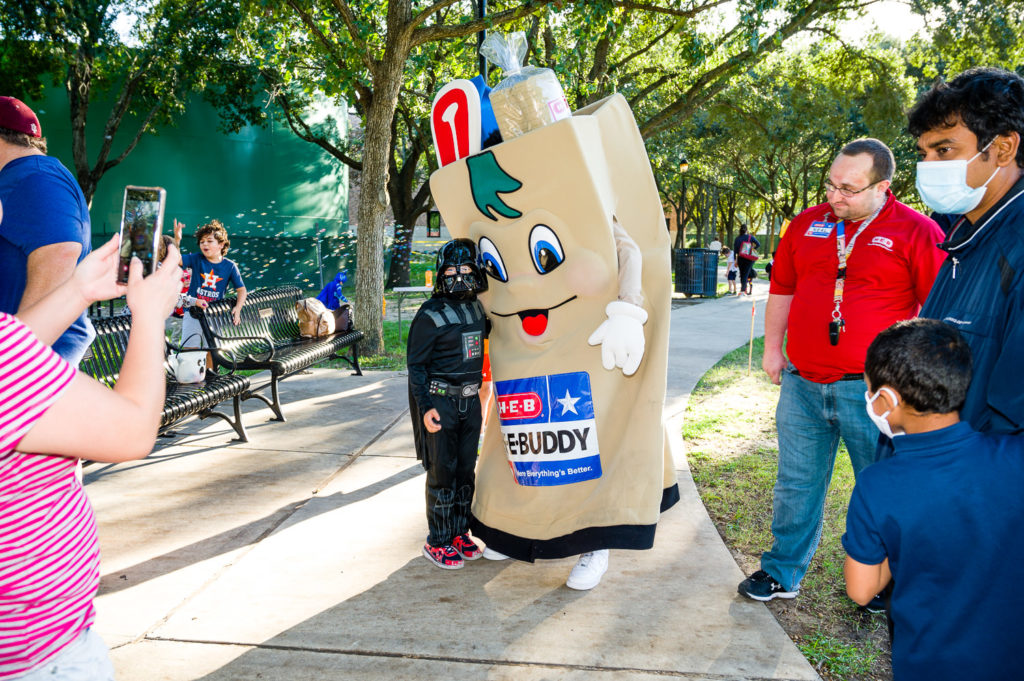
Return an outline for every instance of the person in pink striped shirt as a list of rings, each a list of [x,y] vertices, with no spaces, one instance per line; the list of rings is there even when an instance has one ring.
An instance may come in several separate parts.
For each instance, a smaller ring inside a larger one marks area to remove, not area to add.
[[[95,617],[93,602],[99,583],[99,551],[94,513],[75,473],[77,458],[113,462],[142,458],[153,449],[164,399],[163,326],[177,299],[181,273],[176,248],[156,273],[143,278],[139,261],[133,261],[127,287],[116,284],[117,238],[84,259],[67,282],[16,317],[0,312],[0,681],[96,681],[113,679],[113,670],[105,644],[90,629]],[[119,381],[113,391],[73,368],[48,347],[91,303],[125,294],[133,314],[132,330]]]

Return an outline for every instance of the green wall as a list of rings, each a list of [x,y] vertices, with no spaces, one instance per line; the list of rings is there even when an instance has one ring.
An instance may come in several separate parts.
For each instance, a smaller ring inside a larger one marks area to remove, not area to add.
[[[157,135],[145,134],[128,157],[102,177],[91,206],[94,245],[103,242],[118,230],[124,187],[129,184],[165,187],[167,194],[164,233],[171,234],[173,217],[186,224],[183,251],[195,250],[194,228],[214,218],[223,221],[232,239],[229,257],[238,263],[248,289],[292,282],[306,289],[320,288],[321,262],[324,280],[331,280],[337,270],[347,269],[351,281],[355,276],[355,240],[348,228],[348,168],[316,146],[298,139],[285,124],[274,122],[266,128],[248,127],[233,135],[219,132],[217,111],[197,97],[173,127],[162,128]],[[73,172],[68,100],[63,89],[53,88],[43,101],[29,103],[38,114],[51,153]],[[90,105],[88,152],[93,163],[110,104],[100,99]],[[138,128],[131,119],[123,124],[110,156],[115,157],[126,146],[125,136]],[[345,109],[330,107],[318,113],[333,117],[341,127],[348,125]]]

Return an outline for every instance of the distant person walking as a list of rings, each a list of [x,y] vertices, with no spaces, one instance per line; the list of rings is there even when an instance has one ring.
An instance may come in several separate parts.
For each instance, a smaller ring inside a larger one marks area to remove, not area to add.
[[[734,241],[733,250],[735,254],[740,280],[740,292],[750,294],[752,289],[749,285],[753,265],[758,258],[756,251],[762,245],[753,235],[748,233],[748,227],[745,223],[740,225],[740,232]]]
[[[736,263],[735,253],[728,248],[723,248],[722,252],[726,259],[728,291],[729,294],[738,294],[737,287],[737,279],[738,269]]]

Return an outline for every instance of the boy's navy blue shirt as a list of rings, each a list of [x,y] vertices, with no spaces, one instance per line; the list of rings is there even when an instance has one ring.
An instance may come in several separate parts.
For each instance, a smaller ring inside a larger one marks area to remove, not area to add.
[[[189,295],[207,301],[215,301],[223,299],[226,295],[228,282],[236,291],[244,286],[238,267],[231,259],[223,258],[219,263],[213,263],[206,259],[202,253],[189,253],[182,256],[182,267],[192,269],[192,273],[189,286]]]
[[[961,332],[971,348],[973,359],[973,378],[960,416],[981,432],[1024,433],[1024,392],[1016,381],[1024,356],[1024,178],[1021,178],[1005,196],[973,225],[957,215],[932,215],[947,234],[947,240],[939,246],[949,254],[919,315],[941,320],[954,326]]]
[[[82,244],[79,262],[91,251],[91,228],[87,202],[73,176],[56,158],[40,155],[32,155],[15,159],[7,163],[0,172],[0,202],[3,206],[3,218],[0,222],[0,311],[14,314],[18,310],[26,285],[28,256],[34,250],[57,243],[72,242]],[[52,346],[57,353],[76,364],[94,335],[84,312]]]
[[[1024,553],[1024,438],[978,433],[965,421],[943,429],[893,438],[895,456],[867,467],[859,476],[850,501],[843,544],[848,556],[861,563],[874,566],[888,557],[894,583],[891,607],[894,624],[892,659],[894,679],[963,680],[977,681],[1014,678],[1017,673],[1024,591],[1020,586]]]

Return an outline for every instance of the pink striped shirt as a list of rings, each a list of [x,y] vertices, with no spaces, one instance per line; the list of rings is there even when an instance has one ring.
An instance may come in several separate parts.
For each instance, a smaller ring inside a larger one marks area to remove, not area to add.
[[[18,319],[0,312],[0,679],[15,677],[40,666],[63,649],[92,624],[95,614],[92,601],[99,584],[99,551],[94,514],[75,473],[76,459],[15,451],[22,437],[72,382],[76,370],[38,340]]]

